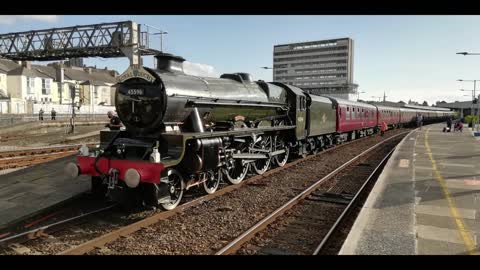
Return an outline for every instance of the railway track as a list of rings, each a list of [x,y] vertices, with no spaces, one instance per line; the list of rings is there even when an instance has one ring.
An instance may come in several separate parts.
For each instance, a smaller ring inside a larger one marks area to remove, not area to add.
[[[47,147],[24,150],[6,151],[0,152],[0,170],[16,168],[24,167],[42,163],[50,161],[56,159],[75,154],[81,146],[79,145],[70,145],[72,146]],[[87,145],[91,147],[94,145]]]
[[[346,237],[348,233],[340,231],[344,228],[342,226],[346,221],[349,216],[354,214],[355,207],[359,206],[361,204],[373,185],[373,182],[378,178],[387,162],[395,149],[392,149],[380,162],[370,174],[363,184],[343,210],[339,217],[336,219],[335,223],[331,226],[329,230],[320,243],[314,250],[313,255],[330,254],[337,254],[341,247],[345,239],[338,234],[344,233],[345,238]],[[337,238],[335,237],[340,237],[341,241]],[[352,223],[350,226],[354,224]]]
[[[93,252],[98,249],[107,245],[122,237],[126,237],[138,231],[149,227],[163,220],[166,220],[173,216],[184,213],[186,211],[206,203],[214,199],[237,190],[246,185],[258,185],[262,183],[255,183],[261,179],[266,178],[283,170],[290,168],[315,157],[346,146],[352,143],[357,142],[361,140],[352,141],[327,150],[316,155],[309,156],[303,159],[298,159],[292,162],[288,163],[283,167],[273,169],[265,173],[265,174],[252,177],[244,181],[238,185],[228,186],[219,190],[213,194],[204,196],[184,204],[171,211],[158,213],[149,217],[116,230],[112,231],[97,238],[93,239],[75,247],[59,253],[65,255],[79,255]],[[406,134],[408,132],[405,132],[392,137],[395,137]],[[373,147],[364,153],[367,153],[376,147]],[[376,146],[383,145],[383,142],[376,145]]]
[[[38,134],[8,134],[0,135],[0,142],[7,142],[23,140],[28,139],[32,139],[39,138],[46,135],[45,133],[40,133]]]
[[[65,212],[65,209],[59,209],[50,213],[36,217],[33,221],[23,224],[24,225],[19,227],[24,231],[15,233],[9,232],[5,232],[0,235],[0,246],[4,246],[10,243],[14,243],[14,245],[18,245],[27,241],[30,240],[45,236],[56,231],[59,231],[67,226],[98,213],[104,212],[113,208],[118,204],[112,204],[91,209],[84,212],[67,217],[33,229],[28,229],[37,224],[39,224],[47,220],[52,219],[59,215],[63,212]]]
[[[395,143],[388,145],[389,141],[385,141],[368,149],[319,180],[243,233],[218,251],[215,255],[240,254],[288,255],[302,255],[335,254],[340,248],[344,238],[338,237],[344,222],[349,216],[354,208],[368,192],[371,181],[377,178],[393,151]],[[325,190],[318,187],[326,182],[336,180],[337,184]],[[365,159],[374,150],[378,151]],[[379,146],[386,146],[380,150]]]
[[[72,219],[72,221],[68,221],[71,217],[65,218],[66,222],[60,222],[61,220],[29,230],[16,233],[12,231],[7,235],[0,233],[0,241],[6,237],[11,237],[7,242],[13,245],[24,243],[35,247],[31,250],[42,250],[42,254],[76,254],[95,253],[98,247],[105,246],[124,236],[127,236],[158,222],[183,213],[193,208],[208,204],[208,202],[246,186],[248,187],[263,186],[262,180],[273,177],[279,172],[285,171],[287,173],[294,167],[305,162],[313,162],[309,160],[315,159],[324,154],[335,153],[333,150],[338,150],[352,144],[359,143],[370,138],[376,141],[377,139],[370,137],[366,137],[357,140],[339,145],[314,155],[309,156],[303,159],[298,159],[288,163],[284,167],[276,168],[266,172],[265,174],[251,177],[238,185],[227,185],[213,194],[194,198],[190,197],[190,201],[183,204],[172,211],[164,212],[148,211],[137,216],[133,215],[133,219],[125,218],[125,212],[115,218],[108,219],[107,223],[112,223],[102,225],[101,233],[97,232],[83,237],[81,233],[76,233],[88,227],[99,227],[96,225],[91,225],[97,222],[104,223],[106,221],[98,221],[109,215],[114,214],[113,209],[99,215],[94,214]],[[76,240],[72,243],[66,244],[61,248],[51,248],[51,240],[58,238],[60,242],[67,238],[70,243],[73,236]],[[54,212],[50,211],[36,217],[34,221],[27,222],[31,227],[43,219],[47,220]],[[46,243],[44,239],[50,239]],[[43,249],[50,250],[43,252]],[[76,225],[81,223],[81,227]],[[96,229],[91,230],[93,233]],[[6,254],[10,254],[7,250]]]

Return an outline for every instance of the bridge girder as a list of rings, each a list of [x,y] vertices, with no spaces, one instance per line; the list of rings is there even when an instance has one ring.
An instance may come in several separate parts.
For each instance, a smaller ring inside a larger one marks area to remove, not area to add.
[[[160,51],[149,48],[145,41],[149,39],[144,38],[141,31],[140,25],[131,21],[124,21],[122,22],[116,22],[58,28],[3,34],[0,35],[0,56],[6,58],[14,60],[45,61],[81,57],[102,57],[106,58],[127,56],[130,60],[131,64],[141,64],[141,55],[154,55]]]

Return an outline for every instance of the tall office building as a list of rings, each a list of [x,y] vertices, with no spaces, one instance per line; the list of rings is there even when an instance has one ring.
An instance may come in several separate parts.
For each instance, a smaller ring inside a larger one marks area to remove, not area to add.
[[[282,82],[296,86],[317,95],[325,94],[348,99],[350,94],[354,94],[358,86],[353,83],[353,40],[349,38],[334,39],[296,43],[277,45],[274,46],[274,57],[273,75],[274,81]]]

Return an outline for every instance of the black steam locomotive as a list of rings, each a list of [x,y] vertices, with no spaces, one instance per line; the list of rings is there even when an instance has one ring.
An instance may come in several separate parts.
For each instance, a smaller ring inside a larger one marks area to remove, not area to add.
[[[348,139],[345,132],[337,132],[341,113],[338,99],[310,95],[297,87],[280,83],[269,83],[262,81],[253,81],[250,75],[245,73],[224,74],[219,78],[208,78],[186,75],[183,71],[183,58],[168,54],[157,55],[158,68],[154,69],[138,66],[132,66],[120,76],[116,94],[116,110],[126,129],[119,131],[101,132],[101,146],[91,152],[83,146],[75,164],[69,164],[65,170],[72,176],[83,174],[92,175],[92,190],[101,195],[125,194],[125,190],[132,194],[144,204],[159,205],[166,209],[173,209],[180,203],[184,191],[196,186],[202,186],[207,193],[215,192],[223,178],[231,184],[239,184],[249,172],[262,174],[272,166],[284,166],[291,154],[304,156]],[[348,132],[363,136],[374,132],[378,124],[364,125],[362,120],[362,126],[354,127]]]

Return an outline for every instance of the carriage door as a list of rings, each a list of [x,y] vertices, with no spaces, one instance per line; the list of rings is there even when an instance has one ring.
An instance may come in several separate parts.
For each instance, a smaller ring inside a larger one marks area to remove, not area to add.
[[[304,139],[306,136],[306,131],[307,133],[306,126],[307,119],[306,114],[306,97],[304,96],[297,96],[297,105],[296,112],[297,110],[296,117],[296,135],[297,139]]]

